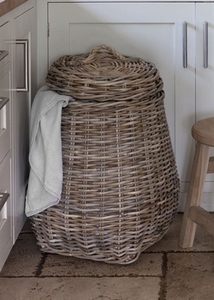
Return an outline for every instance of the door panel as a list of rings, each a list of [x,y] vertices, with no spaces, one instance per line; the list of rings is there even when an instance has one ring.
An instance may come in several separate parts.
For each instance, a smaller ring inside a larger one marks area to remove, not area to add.
[[[12,222],[12,197],[9,196],[0,211],[0,242],[1,240],[0,247],[0,271],[2,267],[8,256],[13,245],[12,230],[13,229]],[[10,155],[7,155],[7,156],[4,160],[0,165],[0,193],[6,193],[11,194],[11,160]]]
[[[210,117],[214,117],[214,51],[213,53],[214,45],[214,3],[196,3],[196,33],[197,31],[196,40],[196,120],[200,120],[204,118]],[[214,174],[207,174],[206,179],[204,190],[205,194],[203,196],[202,203],[207,203],[208,207],[207,210],[214,210]],[[207,24],[207,42],[205,38],[206,32],[206,22]],[[211,149],[211,155],[214,156],[214,149]],[[207,66],[204,64],[206,57],[207,53]],[[207,52],[205,51],[207,46]]]
[[[11,141],[11,102],[9,90],[10,86],[10,79],[9,62],[6,66],[0,69],[0,163],[2,162],[6,155],[10,150],[11,146],[10,139]]]
[[[183,182],[189,180],[189,173],[193,143],[190,137],[190,129],[195,120],[195,61],[194,57],[195,45],[195,32],[194,27],[195,17],[194,4],[190,3],[93,3],[48,3],[50,33],[49,40],[49,65],[60,56],[67,54],[76,54],[88,52],[97,44],[106,44],[113,47],[122,54],[127,55],[135,56],[154,63],[159,71],[164,83],[165,97],[165,106],[172,142],[176,157],[180,177]],[[183,68],[183,22],[187,21],[187,57],[188,61],[187,68]]]
[[[31,104],[31,72],[25,74],[25,55],[28,55],[29,64],[31,64],[31,39],[32,33],[35,30],[33,21],[35,18],[35,10],[32,8],[14,19],[14,25],[15,31],[14,33],[16,41],[25,40],[23,41],[28,41],[29,47],[28,53],[24,51],[24,45],[19,43],[19,42],[14,45],[14,58],[13,65],[14,69],[13,86],[13,94],[14,92],[13,101],[13,143],[12,147],[13,151],[13,165],[14,187],[14,241],[15,241],[26,219],[25,212],[25,198],[29,172],[29,164],[28,160],[29,150],[29,123]],[[26,92],[17,92],[17,88],[24,87],[25,83],[25,75],[30,76],[29,77],[29,90]]]

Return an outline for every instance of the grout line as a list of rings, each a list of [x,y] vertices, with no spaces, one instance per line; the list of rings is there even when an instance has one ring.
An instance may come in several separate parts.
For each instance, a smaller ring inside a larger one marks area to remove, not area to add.
[[[160,285],[159,297],[158,300],[166,300],[166,282],[167,266],[167,253],[163,253],[162,271],[162,275]]]
[[[101,278],[158,278],[161,276],[159,275],[137,275],[133,276],[127,275],[99,275],[101,276],[97,275],[47,275],[29,276],[16,276],[18,275],[12,276],[12,275],[10,276],[0,276],[0,278],[5,278],[9,279],[16,278],[33,278],[37,277],[42,279],[47,278],[94,278],[92,279]]]
[[[161,276],[159,275],[124,275],[126,274],[120,275],[86,275],[70,275],[64,274],[66,275],[42,275],[38,277],[41,278],[54,278],[52,277],[61,278],[158,278]]]
[[[44,253],[43,252],[42,257],[39,263],[39,264],[35,273],[35,277],[39,277],[41,275],[44,264],[46,259],[47,255],[48,254]]]
[[[181,254],[196,253],[205,253],[203,254],[210,253],[214,253],[214,250],[187,250],[189,251],[181,250],[173,250],[165,251],[167,250],[153,251],[147,251],[149,250],[145,251],[142,253],[151,254],[166,253],[170,254],[171,253],[177,254],[175,253]]]

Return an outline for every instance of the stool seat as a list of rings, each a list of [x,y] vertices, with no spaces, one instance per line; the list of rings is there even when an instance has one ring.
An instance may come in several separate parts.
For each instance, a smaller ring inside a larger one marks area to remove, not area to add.
[[[192,135],[196,142],[195,152],[193,162],[192,169],[184,213],[181,229],[180,236],[179,244],[182,248],[186,248],[194,246],[193,245],[197,224],[198,225],[203,228],[213,236],[214,236],[214,215],[209,213],[204,209],[200,207],[202,195],[205,179],[207,173],[214,173],[214,156],[210,158],[210,148],[214,146],[214,117],[197,121],[192,127]]]
[[[192,135],[195,140],[201,143],[209,146],[214,147],[214,117],[210,118],[206,118],[196,122],[192,127]]]

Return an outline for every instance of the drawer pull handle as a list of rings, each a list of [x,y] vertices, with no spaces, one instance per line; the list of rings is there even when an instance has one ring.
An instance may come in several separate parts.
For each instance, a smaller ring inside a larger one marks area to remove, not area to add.
[[[187,22],[185,22],[187,21],[183,22],[182,26],[183,38],[183,68],[187,68]]]
[[[9,100],[9,98],[1,97],[0,98],[0,110],[4,107]]]
[[[208,22],[205,21],[203,24],[203,66],[204,68],[208,68]]]
[[[7,193],[0,193],[0,211],[1,211],[5,203],[9,197],[9,194]]]
[[[0,53],[0,62],[2,60],[9,54],[8,51],[1,50]]]
[[[24,76],[25,82],[24,87],[19,87],[15,90],[18,92],[28,92],[29,90],[29,73],[30,75],[29,67],[30,69],[29,62],[29,44],[27,39],[21,39],[14,42],[17,44],[19,44],[24,46]]]

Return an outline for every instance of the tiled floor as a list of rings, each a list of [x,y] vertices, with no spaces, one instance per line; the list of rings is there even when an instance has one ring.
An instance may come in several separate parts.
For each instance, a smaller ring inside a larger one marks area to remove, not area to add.
[[[127,266],[113,265],[49,254],[41,254],[35,242],[35,238],[31,230],[25,229],[20,235],[0,275],[0,300],[7,300],[125,300],[214,300],[214,239],[198,227],[194,247],[185,251],[178,246],[178,239],[181,223],[182,215],[178,214],[170,229],[163,239],[154,245],[141,255],[137,262]]]

